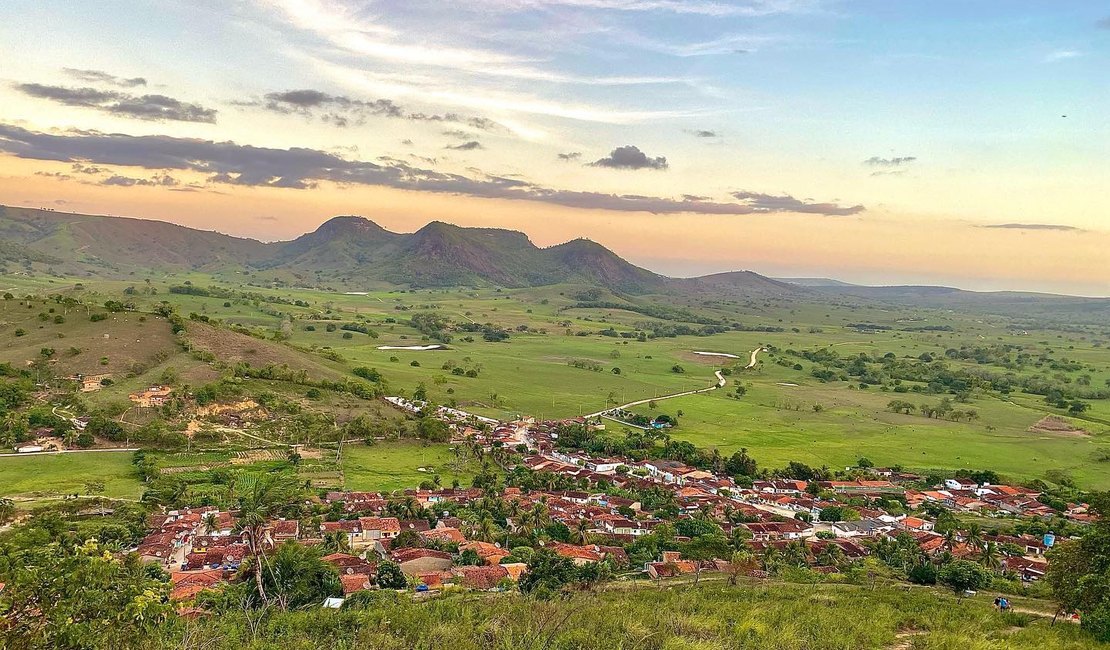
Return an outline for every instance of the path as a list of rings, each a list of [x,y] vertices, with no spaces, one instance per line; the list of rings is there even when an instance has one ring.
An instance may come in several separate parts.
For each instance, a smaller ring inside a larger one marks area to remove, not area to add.
[[[133,452],[140,449],[127,447],[125,448],[85,449],[49,451],[22,453],[10,453],[0,454],[0,458],[15,457],[31,457],[47,455],[90,453],[123,452]]]
[[[765,348],[760,347],[751,351],[750,362],[744,369],[750,369],[756,366],[757,360],[757,356],[759,352],[766,352]]]
[[[721,388],[726,384],[726,380],[720,370],[713,372],[718,381],[713,385],[705,388],[687,391],[639,400],[616,406],[583,416],[587,419],[599,417],[613,410],[624,409],[644,404],[680,397],[709,392]]]

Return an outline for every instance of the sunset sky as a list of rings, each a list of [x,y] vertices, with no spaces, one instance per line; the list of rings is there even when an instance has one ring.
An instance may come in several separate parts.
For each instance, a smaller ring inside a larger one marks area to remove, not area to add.
[[[524,230],[540,246],[586,236],[653,271],[682,276],[744,268],[775,276],[823,276],[870,284],[945,284],[978,289],[1023,289],[1110,296],[1110,4],[1088,0],[491,0],[7,0],[0,5],[0,204],[149,218],[267,240],[293,238],[337,214],[360,214],[396,231],[412,231],[432,220]]]

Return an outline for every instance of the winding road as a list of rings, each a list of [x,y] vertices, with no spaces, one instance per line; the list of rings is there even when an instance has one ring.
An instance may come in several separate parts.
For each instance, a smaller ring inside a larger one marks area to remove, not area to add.
[[[758,353],[768,351],[764,348],[760,347],[751,351],[750,360],[749,364],[744,369],[750,369],[754,367],[757,363],[757,357]]]

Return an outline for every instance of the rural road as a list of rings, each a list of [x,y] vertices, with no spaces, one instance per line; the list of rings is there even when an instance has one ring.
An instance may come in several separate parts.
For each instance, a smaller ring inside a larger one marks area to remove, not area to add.
[[[140,448],[107,448],[105,449],[83,449],[21,453],[10,453],[0,454],[0,458],[13,457],[33,457],[47,455],[91,453],[128,452],[138,451]]]
[[[744,369],[750,369],[756,366],[757,360],[757,356],[759,352],[765,352],[767,349],[760,347],[751,351],[749,364]]]
[[[600,416],[613,410],[624,409],[648,403],[653,401],[657,402],[663,400],[713,391],[724,386],[727,381],[719,369],[713,373],[717,377],[717,382],[713,385],[705,388],[638,400],[610,408],[583,416],[587,419]]]

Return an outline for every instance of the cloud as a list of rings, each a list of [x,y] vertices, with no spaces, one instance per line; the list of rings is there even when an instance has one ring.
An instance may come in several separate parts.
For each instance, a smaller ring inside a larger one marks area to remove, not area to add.
[[[557,155],[559,160],[566,162],[576,161],[580,159],[583,153],[579,152],[568,152],[566,153],[558,153]]]
[[[1103,29],[1110,30],[1110,15],[1108,17],[1101,19],[1096,22],[1096,27]]]
[[[756,212],[793,212],[815,214],[820,214],[828,216],[848,216],[857,214],[865,210],[864,206],[858,205],[845,207],[830,203],[816,203],[798,199],[788,195],[779,196],[745,191],[732,192],[733,197],[749,206]]]
[[[168,174],[160,174],[150,178],[135,178],[115,174],[103,180],[98,184],[106,186],[118,186],[123,187],[146,186],[174,187],[180,185],[180,182]]]
[[[265,94],[261,101],[239,102],[243,106],[260,106],[269,111],[285,114],[317,115],[324,121],[340,126],[349,126],[352,120],[361,125],[367,117],[373,116],[432,122],[445,122],[463,124],[484,131],[493,131],[501,126],[490,118],[463,116],[456,113],[434,114],[407,111],[390,99],[361,100],[311,89],[299,89]]]
[[[982,225],[981,228],[996,229],[1033,230],[1044,231],[1083,232],[1083,229],[1073,226],[1054,224],[1024,223],[1007,223],[1003,224]]]
[[[147,81],[144,77],[125,78],[119,77],[102,71],[85,69],[63,68],[63,72],[74,78],[87,83],[96,83],[112,85],[127,88],[147,85]]]
[[[609,155],[589,164],[589,166],[631,170],[645,169],[664,170],[669,167],[665,157],[650,158],[637,147],[632,145],[626,145],[614,149]]]
[[[1081,57],[1084,53],[1074,50],[1058,50],[1048,54],[1044,57],[1044,61],[1047,63],[1057,62]]]
[[[442,135],[449,137],[461,139],[465,140],[473,138],[473,134],[460,129],[454,130],[448,130],[443,132]]]
[[[379,186],[414,191],[539,202],[584,209],[725,215],[743,215],[782,212],[840,215],[862,212],[863,206],[843,207],[828,203],[810,203],[791,198],[749,193],[736,193],[737,202],[720,202],[554,189],[517,179],[486,175],[476,178],[414,167],[398,162],[387,164],[347,159],[325,151],[299,147],[281,149],[161,135],[138,136],[74,130],[58,133],[43,133],[0,122],[0,151],[24,159],[144,168],[164,173],[175,170],[205,174],[208,183],[273,188],[308,189],[325,182],[347,185]]]
[[[628,12],[657,12],[679,14],[688,14],[715,17],[742,16],[753,17],[799,12],[809,10],[817,4],[816,0],[724,0],[720,1],[708,0],[515,0],[509,3],[502,0],[476,0],[479,4],[502,8],[510,7],[527,8],[568,7],[573,8]]]
[[[152,94],[138,96],[119,91],[108,91],[91,88],[73,88],[32,83],[16,84],[15,89],[29,96],[50,101],[69,106],[90,108],[121,117],[155,121],[176,121],[210,123],[215,123],[217,111],[196,104],[184,102],[164,95]]]
[[[450,145],[444,148],[449,149],[463,151],[477,150],[484,149],[483,145],[478,141],[472,140],[456,145]]]
[[[918,159],[914,156],[909,156],[885,158],[874,156],[862,162],[865,165],[879,167],[897,167],[911,163]]]
[[[701,138],[711,138],[718,137],[719,134],[715,131],[709,130],[686,130],[685,132],[696,137]]]

